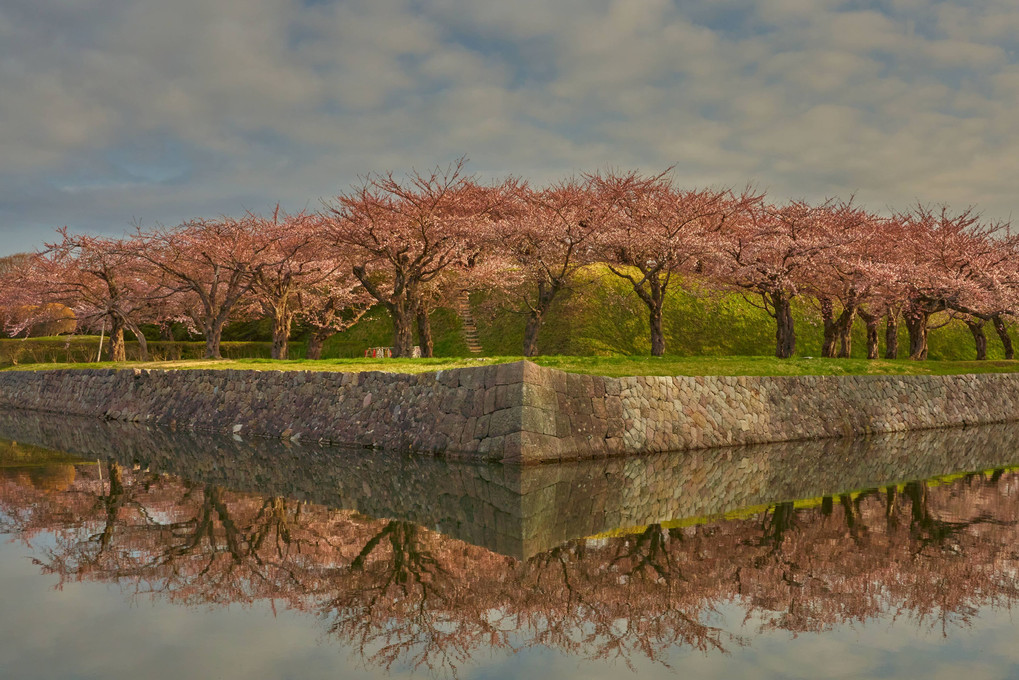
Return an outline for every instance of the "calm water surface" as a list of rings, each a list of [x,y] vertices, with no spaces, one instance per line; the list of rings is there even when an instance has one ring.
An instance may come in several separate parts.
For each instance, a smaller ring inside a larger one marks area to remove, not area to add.
[[[0,678],[98,678],[622,677],[814,678],[1019,678],[1019,627],[1012,613],[1019,591],[1019,426],[994,426],[852,440],[719,450],[524,468],[446,462],[429,458],[213,436],[26,413],[0,413]]]

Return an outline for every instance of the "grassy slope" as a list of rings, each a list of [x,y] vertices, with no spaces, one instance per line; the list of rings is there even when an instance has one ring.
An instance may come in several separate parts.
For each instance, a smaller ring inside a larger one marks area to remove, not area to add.
[[[773,353],[775,321],[737,294],[694,294],[675,285],[666,302],[664,320],[668,356],[659,360],[646,359],[648,372],[660,365],[662,372],[727,372],[731,374],[782,373],[799,366],[794,372],[901,372],[894,364],[873,363],[867,368],[825,368],[823,361],[801,366],[798,362],[769,363],[765,358]],[[647,311],[625,283],[603,268],[591,267],[579,292],[562,296],[549,315],[539,340],[539,349],[554,362],[572,362],[576,370],[585,370],[585,360],[564,357],[616,357],[627,366],[649,353]],[[29,340],[0,340],[0,365],[87,361],[95,356],[98,339],[92,335],[69,338],[33,338]],[[525,316],[508,311],[506,303],[477,294],[471,297],[486,357],[509,357],[521,353]],[[326,341],[325,358],[361,358],[366,347],[390,345],[393,325],[384,311],[376,308],[351,329]],[[944,361],[962,361],[974,358],[973,342],[967,327],[959,321],[930,331],[930,359]],[[470,357],[462,337],[460,320],[453,310],[439,308],[431,314],[436,355],[442,357]],[[795,307],[798,358],[818,355],[822,332],[816,312],[805,299]],[[268,358],[271,343],[249,340],[265,330],[254,322],[235,325],[229,337],[246,338],[250,341],[223,342],[223,356],[234,359]],[[205,347],[199,342],[150,342],[153,359],[200,359]],[[865,357],[864,327],[858,322],[854,332],[853,358]],[[1003,358],[1001,347],[992,329],[987,328],[990,360]],[[292,357],[303,358],[303,345],[298,338],[292,345]],[[905,328],[900,328],[900,357],[908,346]],[[1002,370],[990,364],[974,364],[972,370]],[[128,358],[137,357],[136,343],[128,342]],[[931,364],[924,372],[942,370]]]
[[[602,268],[590,268],[587,282],[577,294],[560,299],[542,331],[538,346],[543,354],[556,355],[636,356],[650,353],[649,327],[646,309],[625,282]],[[667,354],[683,356],[771,356],[774,351],[775,323],[767,314],[736,294],[692,293],[674,284],[666,301],[663,318]],[[479,301],[479,333],[486,352],[494,355],[517,354],[521,351],[524,323],[523,316],[502,311],[497,304]],[[929,340],[929,357],[936,360],[966,360],[975,357],[972,335],[963,323],[956,321],[945,327],[931,330]],[[808,300],[800,299],[794,306],[798,356],[818,356],[823,332],[818,313]],[[858,321],[854,329],[853,358],[866,358],[865,329]],[[1003,353],[993,329],[987,325],[989,359],[1003,359]],[[899,336],[900,357],[905,355],[908,339],[904,326],[900,323]],[[884,325],[880,329],[882,356],[884,351]]]

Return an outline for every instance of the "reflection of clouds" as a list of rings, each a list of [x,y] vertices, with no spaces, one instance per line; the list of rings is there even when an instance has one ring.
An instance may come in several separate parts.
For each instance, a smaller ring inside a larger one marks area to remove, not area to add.
[[[0,545],[0,612],[0,655],[4,677],[21,679],[88,678],[175,680],[182,678],[221,678],[225,680],[246,680],[252,678],[300,678],[315,679],[401,677],[400,672],[389,675],[376,669],[359,669],[334,642],[322,645],[320,625],[312,618],[284,610],[272,611],[268,603],[213,609],[157,606],[125,599],[119,589],[104,584],[74,583],[54,591],[52,580],[38,577],[38,569],[26,559],[23,547],[8,543]]]
[[[402,0],[300,3],[282,0],[87,3],[88,11],[63,3],[14,0],[0,12],[0,143],[6,151],[0,165],[0,201],[14,225],[34,223],[110,229],[138,216],[150,222],[263,207],[279,197],[293,210],[333,194],[366,169],[423,167],[467,152],[481,173],[520,173],[541,181],[553,175],[600,165],[662,167],[675,163],[681,182],[741,184],[752,177],[781,197],[853,193],[874,208],[907,206],[914,198],[982,204],[992,216],[1008,215],[1019,164],[1019,138],[1012,134],[1019,70],[1016,57],[1019,10],[1010,2],[967,4],[920,0],[861,11],[848,2],[725,0],[700,7],[654,0],[623,2],[502,3],[453,0],[422,4]],[[135,169],[140,183],[124,183],[107,164],[107,150],[144,146],[157,137],[187,150],[177,161],[192,170],[168,192],[162,158]],[[71,170],[94,178],[69,195],[45,184]]]

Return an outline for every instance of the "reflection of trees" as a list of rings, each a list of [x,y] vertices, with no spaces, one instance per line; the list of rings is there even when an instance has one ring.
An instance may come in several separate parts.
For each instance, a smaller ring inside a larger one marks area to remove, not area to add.
[[[715,624],[718,606],[735,602],[764,627],[802,633],[889,615],[945,631],[968,622],[981,606],[1011,606],[1019,592],[1012,576],[1018,566],[1019,474],[1000,470],[939,485],[921,482],[823,498],[816,508],[781,502],[752,517],[683,527],[655,524],[618,537],[571,541],[522,563],[403,521],[382,521],[280,497],[262,497],[110,465],[102,483],[95,468],[49,475],[5,471],[0,477],[0,515],[4,528],[31,544],[40,531],[54,535],[52,547],[37,550],[41,567],[65,580],[117,580],[133,591],[192,605],[221,604],[266,599],[327,616],[330,633],[350,642],[370,662],[384,666],[405,665],[454,672],[480,649],[544,646],[592,659],[667,659],[676,645],[717,652],[747,641]]]
[[[431,669],[455,672],[456,668],[471,657],[473,650],[483,646],[506,647],[508,631],[500,627],[498,617],[483,609],[487,601],[497,600],[492,591],[501,591],[501,583],[489,581],[489,573],[506,568],[506,559],[403,521],[390,521],[374,525],[375,531],[360,540],[361,549],[345,568],[334,574],[321,609],[331,617],[330,632],[355,643],[362,655],[387,668],[398,662]]]
[[[702,650],[723,650],[726,642],[739,642],[738,638],[704,622],[712,611],[713,602],[702,597],[684,576],[682,564],[688,561],[681,531],[654,524],[634,534],[610,541],[602,548],[578,540],[531,559],[520,571],[524,600],[518,605],[539,635],[536,640],[594,658],[609,658],[621,660],[632,667],[631,658],[643,657],[665,661],[669,650],[678,644]]]
[[[235,494],[216,486],[195,485],[169,477],[128,471],[111,461],[105,483],[91,478],[69,493],[57,495],[36,493],[26,496],[27,489],[4,489],[2,506],[34,507],[31,516],[21,516],[20,534],[27,539],[43,528],[55,533],[55,547],[46,550],[42,568],[60,576],[62,580],[113,579],[134,585],[137,592],[157,593],[183,603],[215,603],[248,602],[255,598],[287,596],[293,588],[304,589],[322,567],[334,545],[324,508],[309,514],[304,505],[278,497],[264,498]],[[70,515],[62,506],[66,501],[74,506]]]

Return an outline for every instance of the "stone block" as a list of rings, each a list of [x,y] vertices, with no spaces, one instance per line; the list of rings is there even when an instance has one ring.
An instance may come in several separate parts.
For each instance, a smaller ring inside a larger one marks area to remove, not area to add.
[[[492,414],[489,423],[489,436],[503,436],[515,432],[519,432],[522,421],[522,406],[509,408],[496,411]]]
[[[557,435],[555,420],[555,416],[552,412],[525,405],[520,408],[521,419],[520,424],[521,430],[527,432],[538,433],[546,435]]]
[[[489,432],[489,426],[491,418],[491,414],[485,414],[476,418],[476,423],[474,433],[474,439],[482,439],[488,436]]]
[[[556,427],[556,436],[559,438],[567,438],[571,436],[572,432],[569,415],[559,412],[554,415],[554,420]]]
[[[483,458],[491,460],[496,459],[502,459],[504,450],[503,436],[491,436],[479,441],[478,454]]]
[[[523,382],[523,367],[526,362],[522,361],[500,364],[496,366],[495,385],[506,385]]]
[[[523,441],[523,437],[521,431],[517,431],[503,437],[501,457],[500,459],[503,463],[512,464],[520,464],[527,462],[526,459]]]
[[[605,436],[609,438],[615,438],[622,437],[625,430],[624,420],[620,417],[611,417],[606,420],[606,432]]]
[[[520,434],[521,458],[520,463],[531,463],[555,461],[561,459],[561,454],[558,444],[558,440],[548,435],[525,431]]]
[[[521,375],[522,382],[532,385],[536,385],[550,388],[552,381],[552,373],[558,371],[540,366],[532,362],[524,360]]]
[[[497,389],[494,385],[485,390],[484,396],[483,413],[486,414],[492,414],[496,409],[496,399]]]
[[[499,385],[495,388],[496,393],[495,400],[495,409],[499,410],[523,405],[523,387],[522,383]]]
[[[472,390],[484,389],[484,367],[472,367],[470,368],[460,369],[459,381],[462,386]]]
[[[447,370],[445,371],[438,371],[435,376],[436,382],[448,388],[456,388],[460,386],[459,370]]]
[[[522,386],[522,404],[551,411],[555,410],[558,406],[557,393],[551,387],[534,384],[524,383]]]

